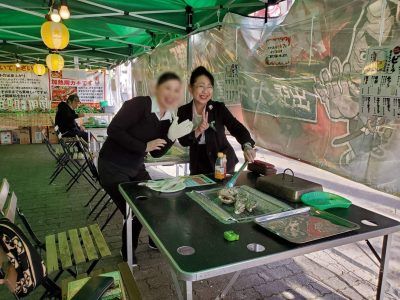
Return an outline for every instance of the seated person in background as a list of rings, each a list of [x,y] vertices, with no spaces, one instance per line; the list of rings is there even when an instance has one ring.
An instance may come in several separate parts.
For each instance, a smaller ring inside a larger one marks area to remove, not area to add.
[[[83,114],[77,114],[75,111],[80,102],[79,98],[77,94],[73,94],[68,97],[66,102],[61,102],[59,103],[55,119],[55,124],[59,126],[60,132],[66,137],[75,137],[76,135],[82,138],[86,141],[88,141],[88,133],[83,130],[77,123],[75,119],[83,117]]]
[[[246,127],[242,124],[233,116],[224,103],[213,101],[214,77],[206,68],[200,66],[193,71],[190,78],[189,90],[192,97],[192,101],[182,106],[178,110],[178,116],[181,121],[189,119],[193,122],[194,130],[189,134],[180,138],[179,141],[182,146],[190,146],[190,171],[191,175],[213,173],[218,151],[227,155],[227,173],[233,173],[238,160],[234,150],[228,141],[225,132],[225,126],[232,136],[241,144],[244,154],[245,159],[250,162],[253,162],[256,154],[253,148],[255,143]]]

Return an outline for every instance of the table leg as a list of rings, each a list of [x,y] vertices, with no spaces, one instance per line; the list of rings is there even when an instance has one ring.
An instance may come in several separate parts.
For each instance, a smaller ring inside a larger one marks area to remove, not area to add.
[[[192,282],[190,281],[185,281],[184,283],[184,287],[185,297],[186,295],[185,299],[188,300],[192,300],[193,298],[193,293]]]
[[[236,271],[233,276],[230,280],[228,284],[226,285],[224,289],[221,293],[216,299],[217,300],[219,300],[225,298],[227,294],[231,288],[237,280],[241,273],[241,271]]]
[[[174,271],[172,270],[174,269],[170,269],[171,274],[173,281],[176,293],[177,293],[178,299],[179,300],[183,300],[183,297],[180,285],[176,275]]]
[[[126,217],[125,222],[127,222],[126,225],[126,232],[127,246],[127,257],[128,265],[132,273],[133,271],[133,263],[132,256],[133,258],[132,238],[132,211],[130,207],[127,202],[126,207]]]
[[[186,163],[184,165],[184,174],[185,176],[189,175],[189,169],[188,171],[189,167],[189,165],[190,164]]]
[[[383,236],[383,241],[381,258],[379,274],[376,299],[378,300],[383,299],[384,299],[386,284],[387,270],[389,266],[390,254],[390,247],[392,239],[392,234],[391,234]]]
[[[190,281],[183,281],[182,280],[184,293],[182,293],[182,291],[180,283],[173,269],[170,269],[171,274],[177,295],[179,300],[191,300],[193,299],[193,295],[192,282]]]

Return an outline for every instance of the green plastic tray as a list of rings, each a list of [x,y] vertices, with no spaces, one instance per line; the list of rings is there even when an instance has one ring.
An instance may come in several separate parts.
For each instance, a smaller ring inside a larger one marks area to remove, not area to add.
[[[352,203],[351,201],[345,198],[335,194],[327,192],[318,191],[314,192],[311,192],[301,195],[301,201],[305,204],[320,210],[325,210],[331,208],[348,208]]]

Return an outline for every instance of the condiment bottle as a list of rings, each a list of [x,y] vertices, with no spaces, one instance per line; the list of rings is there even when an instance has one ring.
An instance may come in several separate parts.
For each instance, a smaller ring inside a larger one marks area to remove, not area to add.
[[[224,155],[222,152],[218,152],[217,157],[217,159],[215,165],[215,174],[214,176],[216,180],[221,181],[225,179],[226,169],[226,163],[224,163]]]

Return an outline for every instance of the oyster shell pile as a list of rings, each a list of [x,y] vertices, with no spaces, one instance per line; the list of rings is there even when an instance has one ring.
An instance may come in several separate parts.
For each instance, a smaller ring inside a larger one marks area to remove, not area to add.
[[[257,201],[250,199],[248,193],[245,191],[243,191],[236,187],[232,187],[234,188],[224,188],[219,191],[218,196],[222,203],[227,204],[234,204],[234,210],[235,214],[240,214],[244,212],[246,209],[248,212],[252,212],[255,209],[257,205]]]

